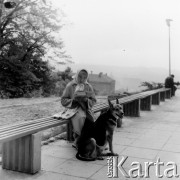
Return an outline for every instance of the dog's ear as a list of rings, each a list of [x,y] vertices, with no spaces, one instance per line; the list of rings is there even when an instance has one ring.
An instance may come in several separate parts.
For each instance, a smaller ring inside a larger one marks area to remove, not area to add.
[[[110,108],[112,109],[113,107],[113,105],[109,99],[108,98],[108,103]]]
[[[118,98],[116,98],[116,104],[120,104]]]

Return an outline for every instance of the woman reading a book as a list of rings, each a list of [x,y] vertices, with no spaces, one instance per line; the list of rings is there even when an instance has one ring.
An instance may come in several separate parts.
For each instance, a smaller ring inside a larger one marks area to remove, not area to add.
[[[84,125],[85,120],[85,118],[86,120],[88,115],[88,120],[90,120],[94,121],[94,116],[92,111],[92,107],[96,102],[95,94],[91,85],[87,82],[88,76],[88,71],[84,69],[80,69],[82,70],[78,71],[75,77],[72,81],[68,83],[65,89],[61,98],[61,103],[64,107],[74,109],[72,108],[76,108],[77,110],[76,114],[71,118],[73,129],[74,134],[73,135],[75,139],[74,145],[74,147],[80,135],[81,135],[81,131]]]

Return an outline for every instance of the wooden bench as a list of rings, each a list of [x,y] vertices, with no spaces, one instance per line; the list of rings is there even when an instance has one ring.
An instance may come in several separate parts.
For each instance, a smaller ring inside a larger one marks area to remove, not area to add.
[[[52,127],[61,126],[59,125],[67,124],[67,140],[72,141],[72,126],[69,120],[58,120],[52,117],[46,117],[48,118],[43,118],[35,120],[18,123],[10,125],[2,126],[0,128],[0,143],[2,143],[2,168],[4,169],[16,171],[33,174],[37,172],[41,169],[41,131],[48,129]],[[143,92],[126,97],[121,98],[119,99],[120,103],[124,106],[124,110],[125,116],[140,116],[140,110],[150,110],[152,104],[159,104],[159,102],[171,97],[170,89],[163,88],[155,90]],[[108,103],[98,103],[93,108],[94,114],[108,108]],[[115,100],[111,102],[115,104]]]

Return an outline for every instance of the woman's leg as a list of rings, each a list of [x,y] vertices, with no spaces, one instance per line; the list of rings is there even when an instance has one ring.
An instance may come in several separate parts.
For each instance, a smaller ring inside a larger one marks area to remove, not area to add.
[[[74,132],[73,135],[74,140],[73,147],[77,148],[75,147],[77,147],[77,143],[81,134],[82,128],[83,128],[86,116],[85,112],[81,110],[83,109],[79,108],[77,113],[73,118],[72,116],[71,122],[72,120],[73,132]]]
[[[78,135],[82,134],[81,133],[82,128],[84,125],[85,120],[86,116],[85,112],[82,111],[82,109],[78,109],[78,111],[74,117],[72,117],[71,122],[72,120],[73,132],[76,133]]]

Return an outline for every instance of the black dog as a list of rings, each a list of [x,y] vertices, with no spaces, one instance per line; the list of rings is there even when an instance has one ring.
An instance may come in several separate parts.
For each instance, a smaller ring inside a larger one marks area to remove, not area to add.
[[[113,144],[112,146],[114,128],[116,127],[117,121],[118,118],[122,118],[124,113],[122,107],[119,103],[117,98],[115,106],[108,100],[109,105],[109,109],[101,114],[95,122],[92,122],[90,119],[89,121],[87,116],[80,138],[77,143],[78,149],[76,156],[77,159],[85,161],[92,161],[98,159],[103,159],[102,156],[102,152],[106,147],[106,146],[108,142],[109,146],[110,153],[104,155],[114,156],[117,155],[113,150]]]

